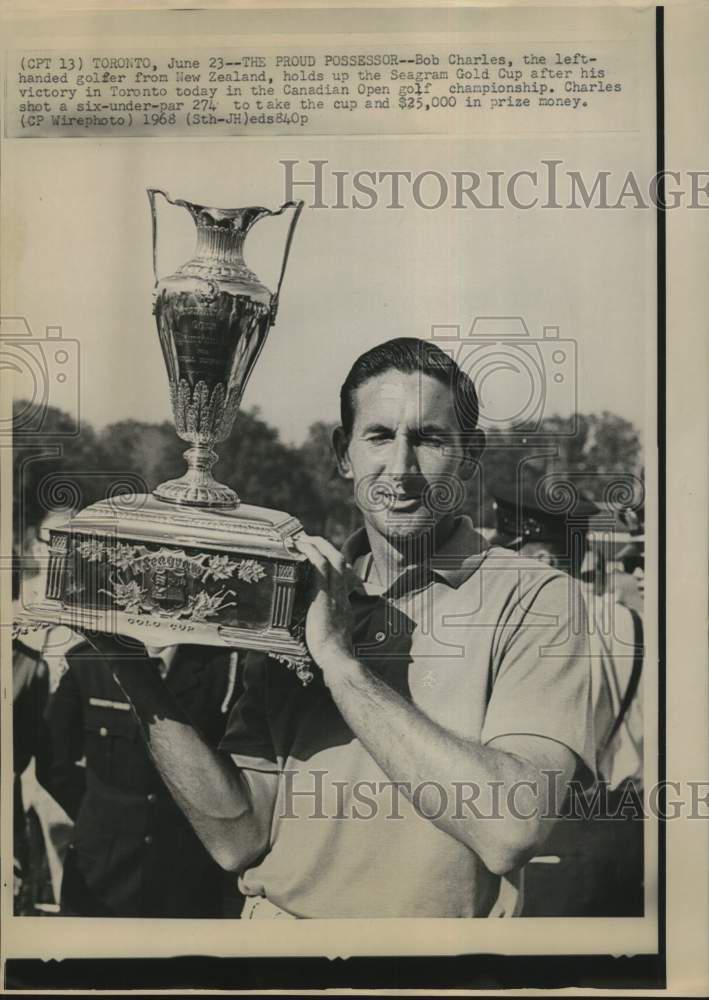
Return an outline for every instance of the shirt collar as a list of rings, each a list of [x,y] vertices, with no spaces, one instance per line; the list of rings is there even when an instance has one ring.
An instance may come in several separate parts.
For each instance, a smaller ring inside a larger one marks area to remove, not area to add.
[[[466,515],[458,517],[453,531],[444,544],[437,549],[433,556],[431,568],[434,576],[439,578],[453,588],[457,588],[469,579],[485,558],[489,545],[482,535],[474,529],[471,519]],[[343,547],[342,552],[348,562],[353,564],[355,560],[371,551],[365,527],[360,527],[348,538]]]

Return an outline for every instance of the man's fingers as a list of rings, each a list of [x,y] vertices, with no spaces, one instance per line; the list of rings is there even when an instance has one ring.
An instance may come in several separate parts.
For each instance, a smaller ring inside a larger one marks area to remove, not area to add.
[[[327,592],[329,583],[329,576],[331,568],[329,563],[316,547],[310,544],[307,538],[303,539],[299,535],[298,540],[299,544],[298,548],[307,558],[313,570],[308,589],[310,601],[314,601],[320,594]]]
[[[317,547],[312,544],[310,539],[306,536],[297,536],[294,542],[300,552],[307,557],[309,561],[322,575],[327,576],[327,572],[330,564]]]
[[[362,588],[362,582],[346,559],[331,543],[320,537],[301,534],[295,540],[299,549],[308,559],[315,570],[316,576],[314,583],[315,592],[326,590],[332,592],[334,587],[348,591]]]
[[[295,546],[317,566],[322,568],[323,562],[343,574],[347,567],[347,563],[339,550],[325,539],[319,536],[309,536],[304,533],[294,539]]]

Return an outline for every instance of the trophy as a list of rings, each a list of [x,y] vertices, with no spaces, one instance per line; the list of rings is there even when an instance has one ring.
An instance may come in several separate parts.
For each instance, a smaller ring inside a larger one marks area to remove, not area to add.
[[[154,313],[167,373],[176,433],[188,444],[185,475],[159,485],[151,494],[127,494],[96,502],[50,533],[50,551],[45,598],[41,604],[27,608],[19,629],[57,623],[87,631],[120,633],[159,647],[184,642],[266,651],[295,671],[305,684],[311,679],[311,663],[303,640],[308,563],[292,542],[303,526],[289,514],[242,503],[234,491],[214,479],[215,445],[229,437],[248,380],[276,317],[279,296],[302,202],[287,202],[275,211],[261,207],[216,209],[173,198],[161,190],[149,189],[153,239]],[[244,263],[244,241],[249,231],[262,217],[279,215],[292,210],[276,292],[270,292]],[[156,196],[190,213],[198,236],[193,257],[168,277],[158,278]]]

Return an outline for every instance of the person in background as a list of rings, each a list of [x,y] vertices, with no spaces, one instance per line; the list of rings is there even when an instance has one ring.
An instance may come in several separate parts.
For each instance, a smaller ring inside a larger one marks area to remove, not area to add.
[[[74,821],[74,834],[66,859],[61,889],[61,916],[83,916],[216,918],[239,913],[235,879],[227,877],[202,846],[160,777],[141,738],[137,721],[113,677],[110,664],[85,641],[67,654],[68,666],[48,704],[47,719],[49,746],[38,767],[38,779]],[[220,741],[239,688],[238,654],[223,648],[182,645],[147,652],[153,654],[145,669],[156,671],[196,727],[210,740]]]
[[[40,822],[35,809],[24,800],[21,778],[35,757],[41,736],[42,717],[48,694],[48,668],[36,652],[15,638],[12,649],[13,742],[13,877],[14,914],[18,916],[38,916],[38,906],[54,903],[46,855],[46,846]]]
[[[566,571],[580,582],[588,614],[597,774],[605,787],[605,813],[588,819],[567,817],[556,825],[539,856],[525,867],[523,916],[631,916],[643,913],[643,823],[634,806],[625,816],[617,814],[632,792],[631,802],[639,806],[643,774],[643,731],[641,682],[643,638],[642,621],[637,612],[616,602],[601,549],[589,544],[588,521],[598,508],[591,500],[579,499],[571,511],[561,513],[541,504],[536,488],[528,486],[498,493],[495,499],[497,522],[496,542],[517,550],[521,556],[535,558]]]
[[[61,674],[66,668],[65,653],[82,639],[65,626],[37,628],[20,627],[13,641],[13,736],[15,781],[14,826],[16,837],[16,875],[20,898],[18,904],[25,916],[57,913],[64,856],[70,839],[72,823],[64,811],[37,781],[36,772],[45,743],[44,716],[47,699],[56,688]],[[49,533],[53,526],[66,520],[73,513],[67,508],[49,511],[36,503],[25,505],[22,511],[15,511],[12,583],[13,621],[17,621],[23,610],[43,600],[49,551]]]
[[[641,613],[643,612],[645,583],[644,535],[635,535],[618,553],[617,558],[622,563],[624,584],[617,598],[623,605]]]

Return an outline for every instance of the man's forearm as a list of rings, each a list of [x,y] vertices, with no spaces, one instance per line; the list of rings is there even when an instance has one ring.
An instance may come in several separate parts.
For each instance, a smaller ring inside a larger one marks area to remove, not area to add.
[[[240,869],[262,851],[266,841],[269,818],[256,816],[247,780],[230,758],[215,750],[201,735],[158,675],[142,657],[117,659],[112,665],[114,677],[128,699],[138,720],[152,758],[169,790],[209,852],[223,868]]]
[[[329,671],[328,682],[333,696],[348,725],[391,780],[402,782],[408,797],[418,788],[418,807],[439,827],[476,852],[492,871],[504,872],[522,862],[535,847],[540,834],[543,792],[538,771],[527,761],[511,754],[457,736],[437,724],[357,660],[343,661],[342,669]],[[505,793],[517,783],[528,793],[518,812],[509,810]],[[536,795],[525,785],[527,781],[538,790]],[[476,794],[464,795],[465,789]],[[536,811],[536,818],[526,818]]]

